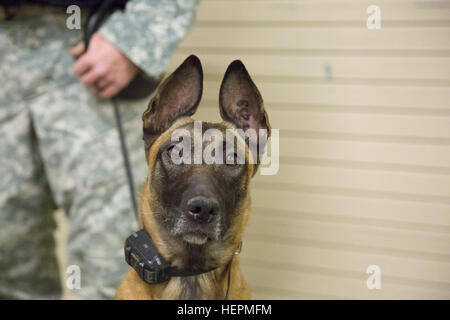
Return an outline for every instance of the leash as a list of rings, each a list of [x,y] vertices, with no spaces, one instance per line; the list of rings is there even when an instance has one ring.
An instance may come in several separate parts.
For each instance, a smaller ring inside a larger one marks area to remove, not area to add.
[[[139,221],[138,210],[134,185],[134,181],[127,148],[125,134],[123,127],[120,109],[120,105],[117,96],[116,96],[111,99],[114,110],[114,113],[119,136],[122,156],[127,178],[134,215],[137,221]],[[87,51],[91,37],[98,29],[108,15],[118,9],[124,10],[127,1],[106,0],[101,2],[100,6],[92,10],[84,29],[84,36],[85,50]]]
[[[234,256],[234,253],[229,263],[228,264],[227,268],[228,268],[227,285],[226,295],[225,296],[225,300],[229,300],[229,293],[231,281],[231,269]]]
[[[158,251],[150,236],[143,228],[128,237],[125,243],[125,258],[127,262],[137,273],[142,280],[151,285],[168,281],[172,277],[180,277],[197,275],[209,272],[217,268],[217,267],[206,269],[179,269],[170,265]],[[139,221],[138,210],[134,186],[134,181],[127,148],[125,134],[122,121],[118,96],[129,98],[139,98],[144,97],[151,93],[158,84],[152,81],[140,72],[127,87],[122,90],[119,94],[111,99],[114,111],[120,142],[123,161],[128,183],[133,210],[136,220]],[[101,2],[99,7],[92,10],[84,29],[84,36],[85,50],[87,51],[91,37],[95,31],[99,28],[108,15],[118,9],[124,10],[127,0],[106,0]],[[231,274],[232,264],[234,256],[240,253],[242,248],[242,241],[236,249],[227,265],[227,287],[225,296],[225,300],[228,300],[231,286]]]
[[[120,106],[117,98],[113,96],[112,100],[116,121],[117,128],[118,130],[123,160],[130,192],[131,200],[135,217],[137,221],[139,221],[139,217],[134,185],[134,182],[132,170],[130,164],[125,137],[125,133],[123,129],[122,121],[120,113]]]
[[[228,267],[228,271],[227,288],[225,298],[225,300],[229,300],[229,293],[231,281],[231,269],[234,256],[240,254],[242,250],[242,241],[240,241],[238,245],[238,247],[233,254],[229,263]]]

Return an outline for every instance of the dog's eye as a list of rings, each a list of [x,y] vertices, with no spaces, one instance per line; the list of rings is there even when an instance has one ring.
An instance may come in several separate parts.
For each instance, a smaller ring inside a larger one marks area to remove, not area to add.
[[[227,154],[226,159],[226,164],[229,166],[234,166],[238,164],[238,157],[237,153],[234,152],[232,153]]]

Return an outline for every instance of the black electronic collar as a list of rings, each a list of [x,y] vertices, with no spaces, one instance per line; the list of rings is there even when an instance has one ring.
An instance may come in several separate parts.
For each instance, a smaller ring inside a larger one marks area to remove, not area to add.
[[[197,275],[209,272],[217,268],[215,267],[208,269],[180,269],[172,266],[158,251],[152,240],[151,236],[143,229],[142,229],[127,237],[125,244],[125,258],[127,262],[137,273],[142,280],[148,284],[152,285],[162,283],[167,281],[172,277],[180,277]],[[234,255],[240,253],[242,246],[242,242],[240,242],[239,246],[228,264],[229,271],[228,282],[228,288],[229,290],[230,280],[231,265]],[[228,295],[228,289],[227,291],[226,299]]]

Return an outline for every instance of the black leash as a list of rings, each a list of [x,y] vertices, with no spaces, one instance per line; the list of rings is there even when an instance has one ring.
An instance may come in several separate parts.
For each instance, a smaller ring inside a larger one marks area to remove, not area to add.
[[[233,256],[231,258],[230,262],[229,262],[227,267],[228,269],[227,284],[227,288],[225,298],[225,300],[228,300],[229,298],[229,293],[231,281],[231,269],[233,260],[235,253],[233,253]]]
[[[133,207],[134,213],[137,221],[139,221],[138,209],[136,199],[137,199],[135,194],[133,174],[131,169],[130,162],[128,155],[126,142],[125,137],[125,133],[123,129],[122,121],[120,113],[120,106],[117,98],[113,96],[112,101],[113,105],[115,114],[116,122],[120,140],[121,149],[123,160],[128,182],[130,192],[131,200]]]
[[[231,281],[231,272],[232,264],[234,256],[240,254],[240,253],[242,250],[242,241],[240,241],[238,245],[238,247],[233,254],[229,263],[228,264],[228,271],[227,288],[225,297],[225,301],[229,299],[229,293]]]
[[[120,142],[123,161],[128,183],[130,194],[133,210],[137,221],[139,221],[138,210],[134,185],[134,180],[127,149],[126,140],[121,117],[119,101],[117,97],[112,97],[112,101]],[[84,28],[84,34],[85,50],[86,52],[91,38],[95,31],[96,32],[107,16],[114,11],[119,9],[123,10],[125,7],[126,1],[107,0],[102,2],[98,8],[92,10]]]
[[[142,280],[149,284],[155,284],[168,281],[172,277],[191,276],[213,271],[216,267],[205,270],[181,269],[172,267],[157,250],[149,234],[143,228],[129,236],[125,244],[125,258],[128,264],[133,267]],[[124,10],[127,0],[106,0],[101,2],[100,6],[92,10],[84,29],[84,34],[85,50],[87,51],[91,37],[100,26],[109,14],[118,9]],[[114,112],[121,146],[121,151],[128,182],[133,210],[137,221],[139,221],[138,210],[134,186],[134,181],[128,153],[120,110],[120,105],[117,96],[111,99],[114,108]],[[140,72],[133,80],[119,95],[128,98],[141,98],[151,93],[157,84]],[[231,283],[231,271],[234,255],[239,254],[243,245],[241,241],[238,248],[234,253],[227,265],[227,288],[225,296],[225,300],[229,300],[229,295]]]

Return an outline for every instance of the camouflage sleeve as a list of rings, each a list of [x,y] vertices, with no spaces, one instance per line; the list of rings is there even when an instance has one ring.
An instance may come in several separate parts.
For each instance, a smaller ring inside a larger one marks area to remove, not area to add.
[[[195,8],[200,0],[130,0],[127,4],[125,11],[116,11],[105,23],[98,32],[112,43],[126,55],[132,61],[147,74],[153,77],[157,78],[165,72],[168,62],[172,53],[187,31],[194,19],[195,13]]]

